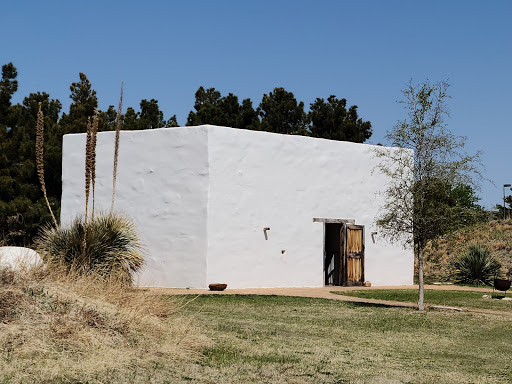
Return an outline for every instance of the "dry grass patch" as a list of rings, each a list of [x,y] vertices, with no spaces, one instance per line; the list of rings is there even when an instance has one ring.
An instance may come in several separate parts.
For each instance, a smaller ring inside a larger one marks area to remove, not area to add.
[[[0,269],[0,383],[42,382],[153,382],[163,382],[163,377],[173,376],[182,364],[191,359],[195,360],[202,349],[208,345],[208,339],[199,335],[194,325],[177,312],[178,302],[163,296],[152,295],[142,290],[131,288],[116,281],[106,281],[93,276],[83,276],[57,268],[47,269],[38,268],[30,270],[13,271],[8,269]]]

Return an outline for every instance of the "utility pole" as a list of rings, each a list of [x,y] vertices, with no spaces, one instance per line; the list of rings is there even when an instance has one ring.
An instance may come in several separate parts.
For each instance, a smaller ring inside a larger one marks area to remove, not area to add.
[[[506,219],[506,215],[505,198],[505,188],[510,187],[511,187],[511,184],[505,184],[504,183],[503,188],[503,219]]]

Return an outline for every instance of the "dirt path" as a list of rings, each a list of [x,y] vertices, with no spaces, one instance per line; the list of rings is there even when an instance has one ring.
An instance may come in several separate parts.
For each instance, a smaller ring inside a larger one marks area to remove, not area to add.
[[[179,295],[271,295],[300,297],[319,298],[374,305],[393,307],[417,308],[417,303],[375,299],[363,298],[330,293],[333,292],[344,292],[356,290],[385,289],[418,289],[418,285],[406,285],[404,286],[383,286],[367,288],[363,287],[329,287],[309,288],[305,287],[301,288],[261,288],[227,289],[221,292],[210,291],[206,289],[184,289],[162,288],[145,288],[156,294]],[[465,287],[449,285],[426,285],[424,289],[443,290],[474,291],[486,293],[492,292],[492,288],[487,288]],[[507,312],[495,310],[485,309],[468,308],[460,307],[463,311],[477,313],[512,316],[512,312]]]
[[[340,296],[329,293],[333,291],[340,292],[344,292],[358,290],[391,289],[405,289],[418,290],[418,285],[397,285],[399,286],[355,287],[341,287],[337,286],[317,287],[313,288],[309,287],[285,288],[255,288],[233,289],[227,289],[221,292],[210,291],[207,289],[187,289],[165,288],[147,288],[156,293],[176,295],[191,294],[195,295],[208,294],[221,294],[258,295],[272,295],[295,296],[305,297],[328,298],[332,298],[332,296]],[[469,287],[450,285],[425,285],[425,289],[442,290],[449,290],[487,292],[492,292],[492,288],[483,288]]]

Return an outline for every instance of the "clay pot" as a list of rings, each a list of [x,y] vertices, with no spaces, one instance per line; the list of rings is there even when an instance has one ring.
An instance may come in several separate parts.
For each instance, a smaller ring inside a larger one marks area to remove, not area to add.
[[[501,291],[507,291],[511,286],[511,281],[502,279],[494,279],[494,288]]]
[[[209,284],[209,289],[212,291],[222,291],[226,289],[227,288],[227,284]]]

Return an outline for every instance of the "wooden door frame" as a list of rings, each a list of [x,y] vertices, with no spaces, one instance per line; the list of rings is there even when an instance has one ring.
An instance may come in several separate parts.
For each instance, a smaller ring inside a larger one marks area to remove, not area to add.
[[[353,223],[344,223],[342,227],[342,232],[340,236],[341,257],[340,280],[342,286],[356,286],[363,285],[364,281],[365,263],[365,229],[364,225],[357,225]],[[356,282],[348,282],[348,273],[347,266],[348,262],[347,257],[347,229],[362,230],[362,237],[361,264],[361,277],[360,281]]]

